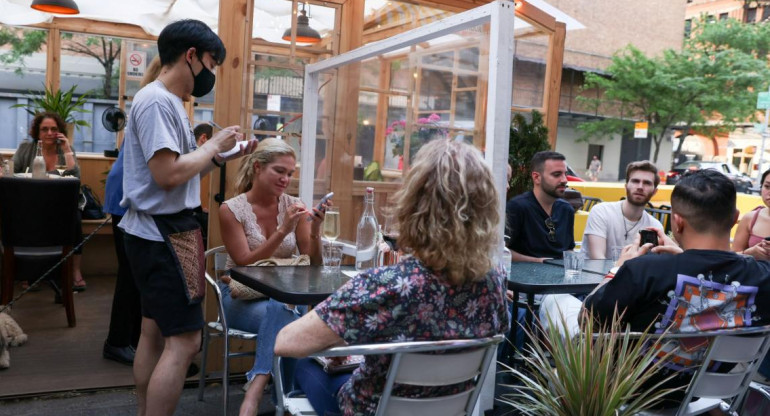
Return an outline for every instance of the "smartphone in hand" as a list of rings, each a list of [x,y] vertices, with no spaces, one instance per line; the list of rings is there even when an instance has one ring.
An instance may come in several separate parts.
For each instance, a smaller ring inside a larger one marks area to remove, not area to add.
[[[656,232],[652,230],[639,230],[640,238],[640,246],[650,242],[654,246],[658,246],[658,236]]]
[[[324,211],[323,206],[327,201],[333,197],[334,193],[335,192],[330,192],[324,196],[319,202],[316,206],[315,208],[320,211]],[[312,220],[312,217],[308,217],[307,220],[308,222]],[[311,214],[316,215],[315,213],[311,212]]]

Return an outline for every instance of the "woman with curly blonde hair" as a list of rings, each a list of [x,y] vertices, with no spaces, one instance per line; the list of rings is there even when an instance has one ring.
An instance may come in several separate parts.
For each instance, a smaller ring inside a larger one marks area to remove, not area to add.
[[[227,268],[248,265],[267,258],[289,258],[298,254],[307,254],[312,264],[321,264],[321,250],[320,229],[324,216],[322,211],[308,211],[299,199],[284,193],[290,182],[296,166],[295,150],[281,139],[271,138],[260,142],[255,152],[243,159],[236,180],[237,196],[226,201],[220,208],[220,224],[223,242],[227,251]],[[222,301],[226,316],[231,327],[259,334],[254,366],[247,374],[246,392],[240,411],[241,416],[255,414],[265,386],[269,380],[273,362],[273,344],[278,331],[286,324],[296,319],[306,311],[306,307],[289,306],[261,295],[253,299],[236,298],[224,279],[219,284],[223,297]]]
[[[275,352],[281,356],[300,357],[337,345],[488,337],[506,331],[509,326],[502,271],[493,267],[492,253],[499,242],[497,227],[499,221],[497,193],[491,172],[478,150],[467,144],[446,140],[433,140],[420,149],[400,191],[395,196],[395,213],[399,224],[398,245],[410,254],[396,265],[368,270],[358,275],[303,317],[283,328],[276,339]],[[305,359],[298,362],[294,375],[296,382],[305,393],[318,414],[374,414],[391,357],[368,356],[352,375],[327,375],[313,360]],[[419,396],[434,396],[446,394],[444,389],[422,388]]]

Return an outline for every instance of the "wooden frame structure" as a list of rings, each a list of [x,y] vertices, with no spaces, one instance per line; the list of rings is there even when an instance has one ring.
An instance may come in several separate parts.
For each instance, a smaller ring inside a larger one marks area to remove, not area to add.
[[[366,26],[363,0],[309,0],[310,4],[336,9],[334,30],[317,45],[308,47],[271,43],[251,37],[254,24],[254,0],[219,0],[219,35],[228,50],[226,61],[218,68],[215,90],[214,119],[221,125],[251,126],[252,114],[276,114],[274,110],[254,109],[253,98],[256,67],[284,67],[306,77],[310,70],[317,74],[333,62],[342,63],[344,58],[334,58],[363,46],[396,38],[403,40],[412,35],[398,35],[409,28],[448,25],[431,19],[417,19],[409,25],[392,25],[378,28]],[[487,11],[483,18],[491,22],[489,33],[489,50],[481,52],[488,63],[488,83],[510,88],[511,59],[502,59],[495,51],[513,51],[513,13],[549,37],[548,57],[542,110],[548,127],[551,146],[555,147],[562,60],[566,26],[524,0],[492,2],[485,0],[400,0],[409,5],[437,8],[446,12],[445,20],[459,22],[458,14],[481,6]],[[53,89],[59,88],[61,75],[60,56],[62,31],[152,41],[158,39],[137,26],[78,18],[55,18],[50,22],[30,26],[48,30],[46,84]],[[486,137],[486,156],[495,172],[497,189],[503,189],[511,111],[530,111],[511,107],[510,94],[478,95],[476,99],[476,116],[485,115],[483,124],[473,129],[473,136]],[[327,132],[335,151],[345,155],[355,155],[356,123],[348,114],[357,114],[357,103],[348,98],[366,90],[354,83],[344,82],[329,90],[324,105],[334,108],[333,130]],[[326,176],[334,180],[335,204],[345,205],[354,218],[362,209],[361,197],[370,182],[353,180],[353,157],[348,163],[330,166]],[[84,183],[89,183],[98,192],[103,192],[99,183],[111,163],[110,159],[94,155],[79,155]],[[217,205],[212,200],[218,189],[220,170],[211,172],[209,205],[210,209],[209,246],[221,245]],[[302,182],[300,193],[307,204],[312,203],[314,186],[320,185],[313,177],[311,169],[300,169],[301,180],[294,180],[293,190]],[[399,188],[399,182],[377,182],[378,206],[387,205],[387,196]],[[309,124],[309,113],[303,115],[303,144],[314,142],[315,128]],[[228,163],[225,170],[228,184],[233,184],[239,163]],[[288,62],[267,64],[257,58],[268,55],[289,57]],[[378,114],[375,127],[379,138],[386,122],[384,115]],[[304,100],[308,100],[308,90],[318,91],[317,81],[306,80]],[[302,166],[312,166],[311,151],[302,151]],[[293,15],[292,30],[296,31],[297,0],[292,0]],[[343,228],[343,235],[351,235],[353,221],[347,221]],[[387,77],[383,77],[375,90],[386,91]],[[344,76],[356,79],[351,73],[359,69],[351,67]],[[228,185],[226,199],[234,195],[233,187]],[[121,81],[120,100],[123,106],[124,85]],[[487,85],[478,84],[476,91],[488,90]],[[275,135],[275,131],[257,131],[250,132]],[[504,193],[500,192],[500,207],[504,207]],[[277,115],[298,116],[297,112],[283,114],[279,111]],[[245,368],[252,364],[244,361],[237,364]],[[470,12],[474,18],[480,18],[479,12]],[[384,151],[380,142],[375,153]],[[295,58],[301,59],[305,64],[297,64]],[[383,94],[378,101],[387,100]]]

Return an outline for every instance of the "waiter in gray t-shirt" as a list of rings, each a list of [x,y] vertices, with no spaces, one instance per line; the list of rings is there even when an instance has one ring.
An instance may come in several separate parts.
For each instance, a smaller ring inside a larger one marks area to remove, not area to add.
[[[594,259],[612,259],[612,248],[621,248],[634,242],[634,238],[640,230],[652,227],[663,230],[662,224],[648,213],[644,211],[645,206],[655,194],[660,180],[655,165],[648,161],[638,161],[627,164],[625,185],[626,193],[626,199],[615,202],[606,202],[598,204],[591,209],[585,229],[581,250],[587,254],[587,258]]]
[[[123,198],[120,205],[128,209],[118,226],[125,232],[125,249],[132,275],[140,292],[142,312],[142,328],[134,362],[134,374],[137,390],[138,414],[147,414],[148,408],[158,414],[173,414],[183,387],[187,368],[200,347],[201,331],[204,324],[201,303],[205,293],[203,244],[200,228],[192,210],[200,205],[200,177],[226,161],[217,154],[231,150],[242,137],[237,125],[220,131],[198,148],[183,103],[193,96],[200,97],[212,90],[215,81],[214,68],[224,62],[226,51],[219,37],[205,24],[196,20],[182,20],[169,25],[160,33],[157,43],[162,69],[158,78],[135,95],[126,130],[124,150]],[[258,142],[252,141],[228,160],[253,152]]]

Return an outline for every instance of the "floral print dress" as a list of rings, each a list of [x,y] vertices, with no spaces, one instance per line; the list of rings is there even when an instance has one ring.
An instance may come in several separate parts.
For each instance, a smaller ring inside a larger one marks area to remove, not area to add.
[[[411,257],[393,266],[372,269],[358,275],[315,308],[316,313],[331,329],[349,344],[457,339],[483,338],[506,332],[509,326],[503,274],[497,269],[491,271],[481,280],[458,285],[449,284],[415,258]],[[366,356],[364,363],[354,371],[349,381],[341,387],[337,398],[344,415],[366,415],[375,413],[384,384],[391,358],[390,356]],[[415,386],[396,386],[393,394],[433,396],[456,393],[468,387],[463,384],[446,388],[419,388]]]

